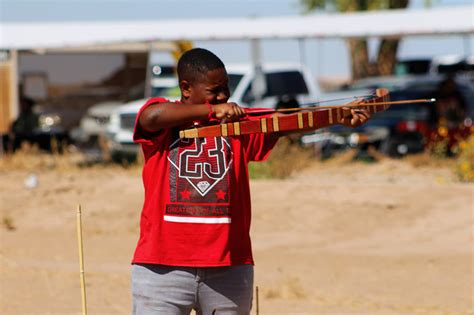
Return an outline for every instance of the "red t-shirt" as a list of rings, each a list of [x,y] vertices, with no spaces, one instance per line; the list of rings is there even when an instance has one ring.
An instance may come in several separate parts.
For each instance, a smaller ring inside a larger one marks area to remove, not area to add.
[[[140,143],[144,153],[145,161],[142,175],[145,192],[145,200],[141,216],[140,236],[132,262],[194,267],[226,266],[244,264],[253,264],[250,236],[251,209],[248,172],[247,165],[249,161],[261,161],[266,159],[277,140],[258,134],[235,137],[224,137],[188,139],[179,139],[178,129],[163,129],[157,135],[150,138],[145,137],[143,131],[138,122],[138,118],[144,109],[151,104],[169,101],[161,98],[155,98],[148,101],[138,113],[134,134],[134,141]]]

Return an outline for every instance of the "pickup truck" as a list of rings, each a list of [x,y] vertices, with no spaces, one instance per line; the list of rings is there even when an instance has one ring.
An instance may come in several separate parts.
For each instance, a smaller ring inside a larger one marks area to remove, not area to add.
[[[260,98],[255,97],[252,87],[256,79],[254,68],[250,65],[231,65],[226,67],[229,79],[229,87],[231,94],[230,101],[245,107],[255,107],[274,108],[287,105],[292,106],[316,101],[321,94],[312,76],[306,68],[298,64],[269,64],[262,67],[265,80],[266,90]],[[108,148],[112,159],[118,161],[133,161],[136,157],[139,150],[138,145],[134,143],[132,138],[134,125],[137,113],[147,99],[133,101],[117,108],[112,114],[107,128]],[[164,92],[160,96],[173,100],[178,98],[175,88]]]
[[[312,76],[306,68],[297,64],[268,64],[263,67],[263,71],[266,84],[266,90],[263,94],[261,99],[258,101],[252,91],[252,86],[255,80],[255,75],[254,68],[249,65],[231,65],[227,67],[229,82],[229,86],[231,93],[230,102],[234,102],[245,107],[276,108],[280,104],[287,99],[297,100],[298,104],[303,104],[316,101],[321,94]]]
[[[98,139],[104,136],[111,115],[114,110],[120,106],[124,105],[124,101],[114,100],[116,101],[107,101],[98,103],[90,107],[81,119],[79,126],[71,131],[71,136],[74,141],[82,147],[95,147],[100,145]],[[153,96],[161,95],[164,93],[171,93],[170,89],[177,87],[177,80],[173,65],[160,65],[156,64],[151,67],[150,90],[150,94]],[[143,95],[144,83],[141,83],[136,86],[132,87],[130,95]]]

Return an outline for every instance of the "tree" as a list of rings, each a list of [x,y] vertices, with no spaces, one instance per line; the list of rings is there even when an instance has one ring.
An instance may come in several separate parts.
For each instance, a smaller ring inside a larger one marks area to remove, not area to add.
[[[385,38],[381,39],[378,49],[377,57],[375,62],[369,59],[368,48],[368,44],[366,39],[349,38],[347,42],[350,51],[351,59],[351,67],[353,80],[375,75],[388,75],[392,74],[396,63],[396,59],[399,42],[399,38]],[[409,0],[300,0],[300,3],[307,12],[317,9],[334,9],[341,12],[349,12],[388,9],[403,9],[408,6]]]

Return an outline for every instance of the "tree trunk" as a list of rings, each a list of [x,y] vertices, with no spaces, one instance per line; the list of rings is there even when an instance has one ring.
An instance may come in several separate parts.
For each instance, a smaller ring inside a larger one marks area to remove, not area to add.
[[[369,61],[367,42],[365,39],[348,39],[347,43],[349,47],[351,58],[351,65],[352,79],[355,80],[367,77],[368,76],[373,75],[373,68]]]
[[[394,70],[397,60],[397,53],[399,42],[399,38],[395,39],[384,39],[380,42],[377,59],[377,71],[379,75],[389,75],[393,74]]]
[[[397,60],[397,52],[399,44],[400,38],[387,38],[381,40],[379,47],[377,58],[377,69],[378,75],[389,75],[393,74],[394,70]],[[404,9],[408,6],[409,0],[388,0],[388,9]]]

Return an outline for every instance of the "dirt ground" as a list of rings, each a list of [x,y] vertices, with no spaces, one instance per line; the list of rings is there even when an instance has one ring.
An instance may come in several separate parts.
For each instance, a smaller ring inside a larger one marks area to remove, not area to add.
[[[473,314],[473,228],[474,184],[457,182],[449,166],[437,165],[415,166],[410,162],[386,159],[374,164],[351,163],[338,161],[320,162],[286,180],[255,180],[251,182],[253,209],[252,236],[256,267],[255,283],[259,289],[259,310],[261,314]],[[25,188],[25,181],[33,168],[0,170],[0,314],[80,314],[81,303],[76,225],[76,204],[82,204],[87,302],[90,314],[130,314],[131,306],[129,270],[131,257],[138,237],[138,224],[143,195],[139,168],[97,167],[78,169],[39,170],[37,188]],[[255,300],[252,314],[256,314]]]

